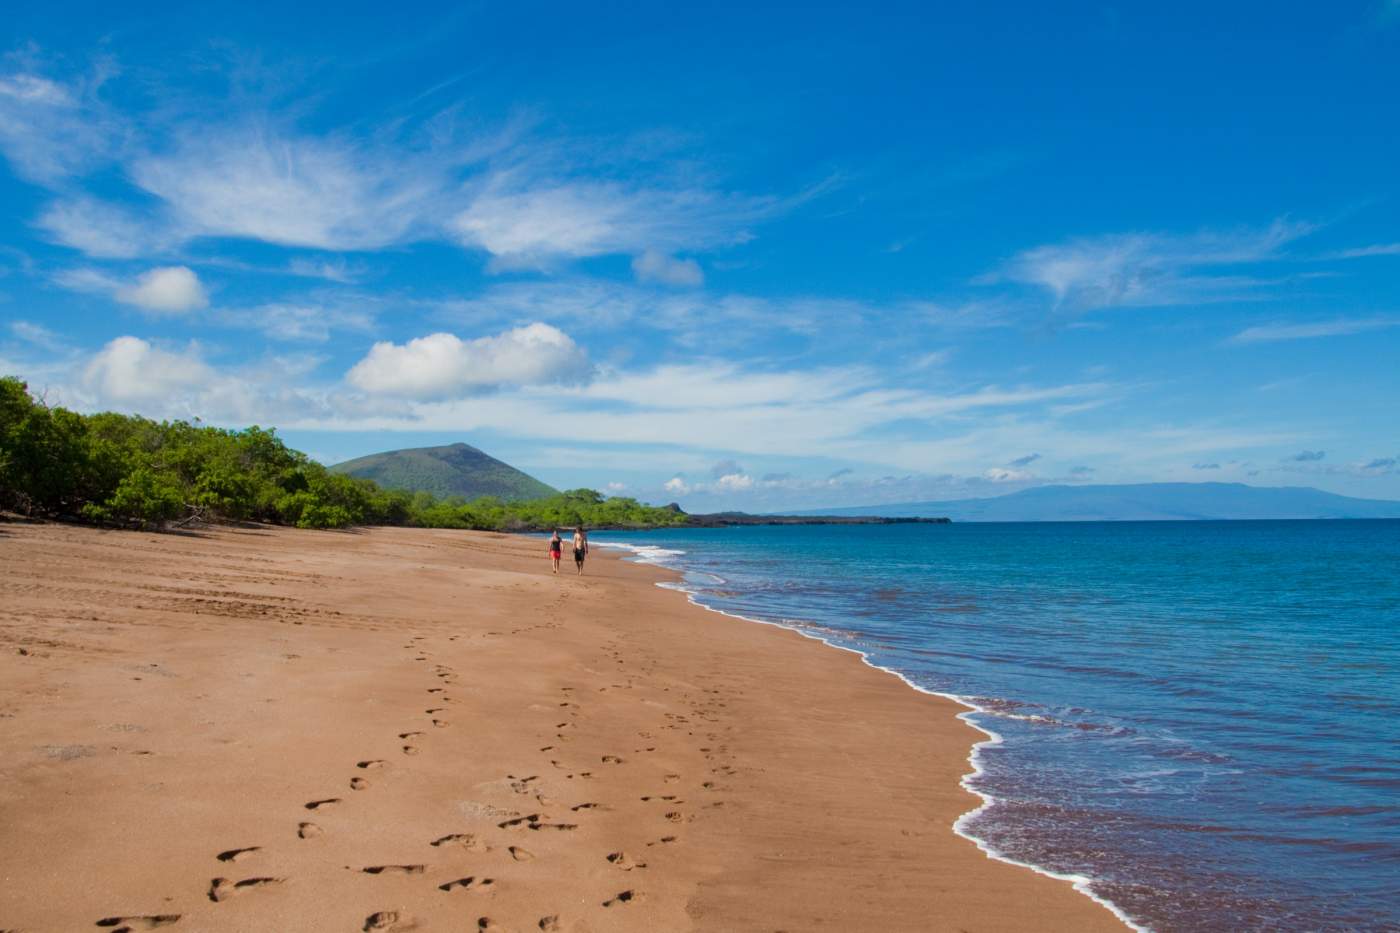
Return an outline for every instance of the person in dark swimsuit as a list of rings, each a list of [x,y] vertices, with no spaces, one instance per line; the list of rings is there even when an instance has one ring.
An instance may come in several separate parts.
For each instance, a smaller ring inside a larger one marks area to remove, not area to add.
[[[555,529],[549,543],[549,553],[552,561],[553,573],[557,574],[559,570],[562,553],[562,540],[558,530],[559,529]]]
[[[588,548],[587,536],[583,528],[580,526],[575,529],[573,537],[573,551],[577,574],[581,575]]]

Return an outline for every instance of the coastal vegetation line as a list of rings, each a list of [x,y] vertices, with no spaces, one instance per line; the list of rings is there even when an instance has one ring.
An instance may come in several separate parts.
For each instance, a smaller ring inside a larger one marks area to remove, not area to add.
[[[273,430],[254,426],[237,431],[182,421],[160,421],[109,412],[85,415],[37,399],[20,379],[0,377],[0,507],[28,515],[124,526],[155,526],[171,523],[252,521],[306,528],[344,528],[366,524],[506,531],[522,531],[580,525],[592,527],[661,527],[687,524],[687,515],[677,509],[649,506],[627,497],[607,497],[590,489],[576,489],[541,498],[510,502],[489,495],[473,499],[385,489],[370,480],[335,473],[285,444]]]

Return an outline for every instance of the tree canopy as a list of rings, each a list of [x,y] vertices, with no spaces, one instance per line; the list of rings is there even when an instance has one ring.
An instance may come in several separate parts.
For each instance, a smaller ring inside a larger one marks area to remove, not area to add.
[[[537,499],[507,502],[489,496],[472,500],[382,489],[372,481],[334,473],[284,443],[273,430],[255,426],[233,431],[184,421],[160,421],[113,413],[84,415],[37,400],[19,378],[0,377],[0,506],[27,514],[128,526],[152,526],[191,521],[253,521],[309,528],[341,528],[358,525],[392,525],[518,531],[571,527],[651,527],[685,523],[683,512],[645,505],[632,498],[611,498],[584,488]]]

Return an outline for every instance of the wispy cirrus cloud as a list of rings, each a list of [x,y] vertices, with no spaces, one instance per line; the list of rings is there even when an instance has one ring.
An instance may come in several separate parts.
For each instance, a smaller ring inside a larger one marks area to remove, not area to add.
[[[348,301],[344,302],[312,300],[270,302],[245,308],[227,309],[216,313],[217,322],[229,327],[257,330],[272,340],[299,343],[325,343],[336,335],[351,333],[370,333],[375,329],[376,309],[363,302]]]
[[[1328,253],[1322,258],[1331,259],[1350,259],[1400,255],[1400,242],[1376,244]]]
[[[1226,339],[1225,344],[1242,345],[1350,335],[1400,326],[1400,316],[1373,316],[1364,318],[1340,318],[1323,321],[1258,325],[1247,328]]]
[[[1090,310],[1118,307],[1139,307],[1227,299],[1252,291],[1269,282],[1227,270],[1232,267],[1276,260],[1283,246],[1313,231],[1314,225],[1281,219],[1262,229],[1200,233],[1184,236],[1149,233],[1114,234],[1040,246],[1018,253],[998,271],[979,280],[985,283],[1005,281],[1034,286],[1051,294],[1057,309]]]
[[[698,175],[662,170],[653,151],[615,142],[568,145],[532,134],[521,121],[508,120],[492,130],[463,125],[452,107],[418,118],[310,132],[303,128],[302,109],[239,100],[214,119],[159,107],[120,111],[101,100],[96,92],[115,72],[112,68],[64,81],[44,76],[30,63],[0,71],[0,149],[21,176],[55,193],[35,222],[55,241],[101,259],[155,256],[200,238],[228,238],[327,251],[369,251],[421,241],[450,242],[487,255],[493,269],[550,269],[576,259],[608,255],[635,256],[640,279],[674,285],[695,285],[704,279],[694,261],[672,256],[745,242],[752,226],[795,207],[825,190],[820,184],[788,198],[729,191]],[[114,200],[83,189],[87,174],[108,165],[117,167],[142,197]]]
[[[21,176],[45,186],[60,183],[116,157],[124,137],[121,124],[98,98],[100,87],[113,75],[110,63],[99,59],[92,71],[66,82],[44,76],[32,60],[32,53],[23,54],[8,73],[0,74],[0,147]]]
[[[577,180],[554,184],[520,183],[513,172],[499,175],[448,223],[461,244],[486,250],[500,268],[539,267],[562,260],[613,254],[641,255],[713,248],[743,242],[752,236],[745,226],[762,217],[776,202],[773,198],[736,195],[696,187],[662,188],[609,181]]]

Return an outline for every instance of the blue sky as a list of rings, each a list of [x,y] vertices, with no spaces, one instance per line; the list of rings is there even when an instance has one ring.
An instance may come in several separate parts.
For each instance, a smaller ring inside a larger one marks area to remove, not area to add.
[[[276,427],[289,442],[327,463],[393,447],[468,441],[559,486],[584,486],[697,508],[774,509],[992,495],[1046,482],[1240,481],[1400,499],[1400,3],[1283,4],[617,5],[480,4],[427,12],[358,4],[124,8],[57,2],[12,5],[0,41],[0,368],[69,407]]]

